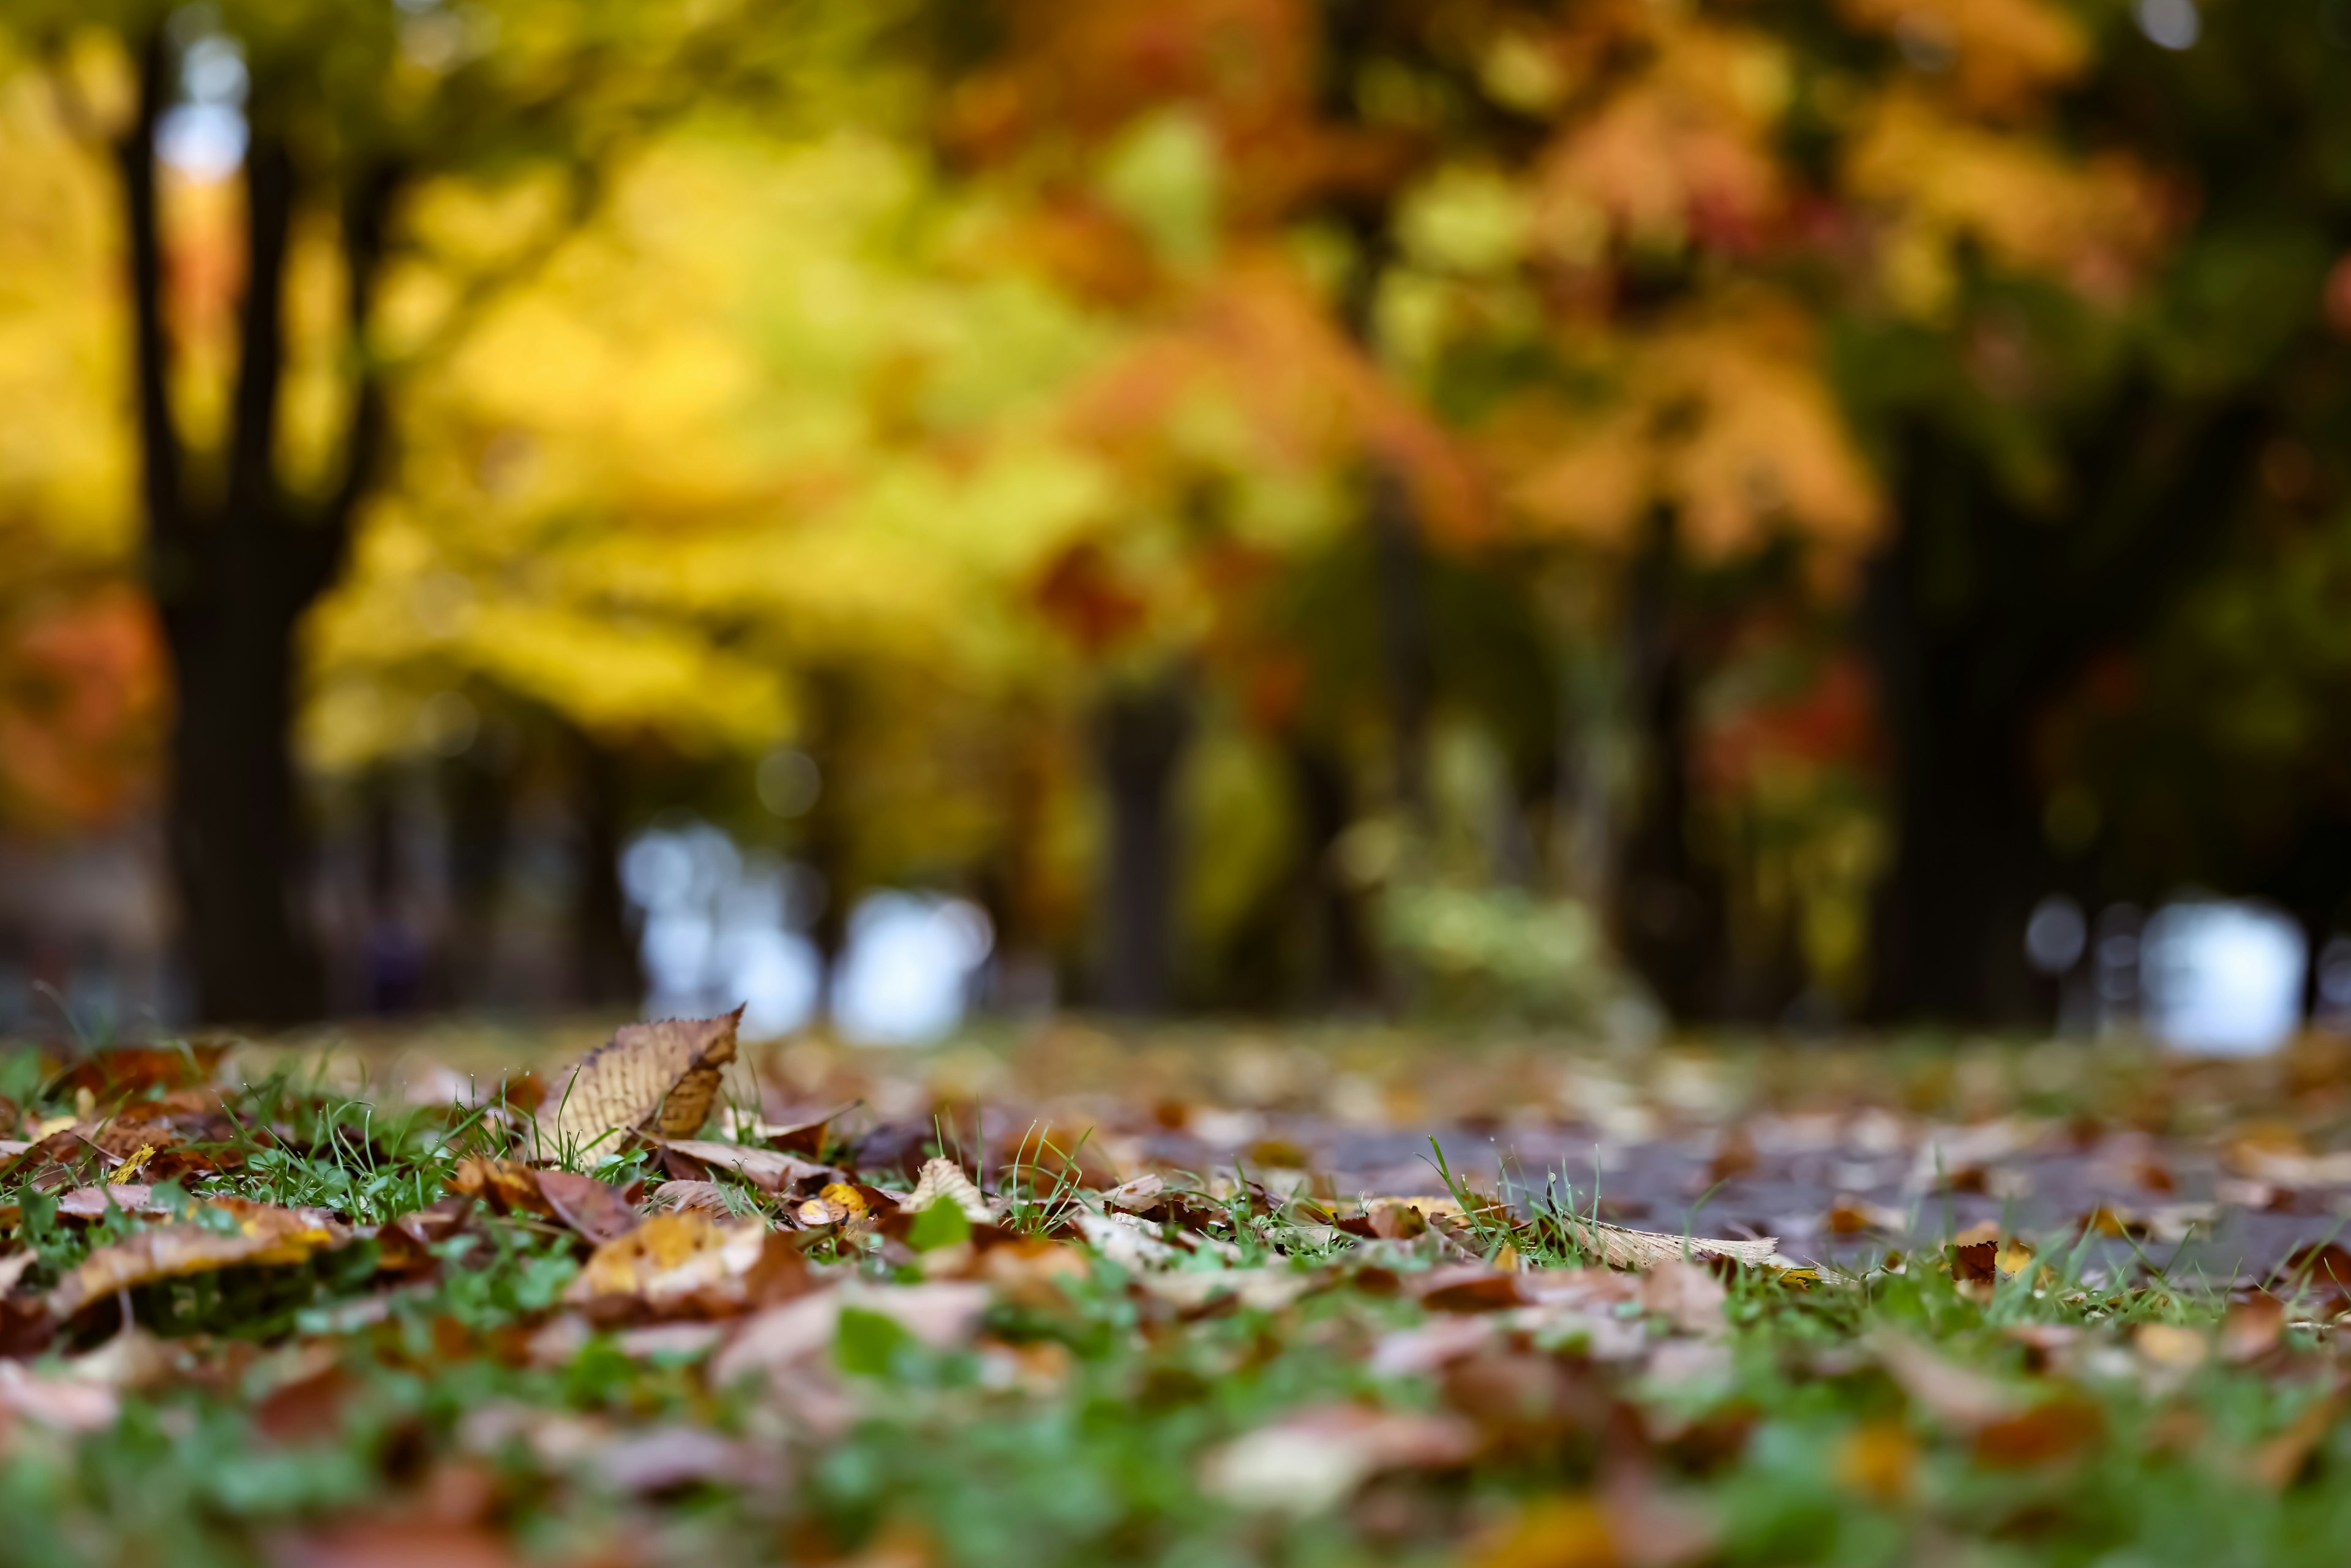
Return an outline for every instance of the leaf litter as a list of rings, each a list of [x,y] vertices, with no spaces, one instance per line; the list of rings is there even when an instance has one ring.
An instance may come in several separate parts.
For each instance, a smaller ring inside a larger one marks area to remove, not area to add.
[[[2339,1162],[2267,1126],[2256,1145],[2125,1137],[2003,1112],[1972,1127],[1906,1123],[1865,1087],[1844,1106],[1743,1107],[1677,1089],[1644,1111],[1570,1057],[1547,1064],[1572,1116],[1606,1111],[1590,1162],[1528,1167],[1552,1130],[1527,1116],[1526,1062],[1409,1058],[1426,1123],[1453,1128],[1410,1166],[1394,1139],[1313,1112],[1364,1061],[1148,1051],[1087,1066],[1092,1040],[1044,1037],[1019,1074],[952,1052],[886,1064],[801,1041],[750,1064],[729,1016],[625,1028],[535,1096],[516,1074],[490,1095],[405,1107],[240,1051],[110,1051],[6,1087],[21,1111],[0,1260],[0,1479],[31,1551],[71,1561],[413,1561],[980,1563],[1442,1561],[1513,1564],[1908,1560],[1967,1539],[2020,1560],[2199,1561],[2183,1495],[2261,1562],[2323,1562],[2346,1378],[2335,1328],[2351,1273],[2323,1207],[2241,1269],[2205,1271],[2116,1193],[2086,1188],[2036,1232],[2013,1221],[2022,1200],[2095,1170],[2224,1214],[2215,1183],[2319,1186]],[[1521,1117],[1473,1172],[1456,1163],[1479,1136],[1471,1088]],[[116,1506],[133,1475],[151,1505]]]

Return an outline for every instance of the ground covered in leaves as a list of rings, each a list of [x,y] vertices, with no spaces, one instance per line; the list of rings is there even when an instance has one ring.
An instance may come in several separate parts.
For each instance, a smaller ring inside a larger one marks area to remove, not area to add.
[[[1109,1036],[1070,1024],[927,1053],[862,1052],[810,1040],[752,1050],[725,1019],[631,1027],[569,1065],[560,1042],[458,1031],[322,1051],[197,1044],[0,1061],[0,1559],[95,1563],[505,1564],[1456,1563],[1498,1568],[1796,1563],[2335,1563],[2351,1532],[2351,1431],[2337,1333],[2351,1257],[2334,1239],[2351,1171],[2351,1061],[2323,1040],[2255,1066],[2184,1067],[2120,1046],[1604,1051],[1370,1033]]]

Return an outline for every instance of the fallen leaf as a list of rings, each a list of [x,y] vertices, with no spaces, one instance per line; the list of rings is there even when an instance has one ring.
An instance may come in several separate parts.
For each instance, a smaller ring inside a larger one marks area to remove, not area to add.
[[[2273,1350],[2280,1342],[2285,1320],[2284,1303],[2277,1297],[2263,1291],[2231,1299],[2225,1312],[2218,1343],[2223,1358],[2234,1364],[2255,1360]]]
[[[1837,1445],[1833,1460],[1833,1469],[1839,1482],[1880,1503],[1897,1504],[1908,1497],[1918,1459],[1917,1444],[1900,1421],[1880,1420],[1867,1423],[1853,1430]]]
[[[77,1187],[57,1196],[57,1212],[61,1217],[82,1219],[101,1218],[110,1209],[125,1214],[161,1215],[173,1212],[153,1199],[152,1187],[141,1183],[120,1186],[95,1186]]]
[[[2344,1390],[2340,1385],[2305,1406],[2283,1429],[2250,1450],[2243,1460],[2244,1472],[2257,1484],[2273,1491],[2283,1491],[2299,1477],[2317,1447],[2332,1427],[2344,1403]]]
[[[1304,1410],[1211,1450],[1202,1462],[1202,1490],[1235,1506],[1304,1516],[1333,1507],[1375,1473],[1399,1469],[1442,1469],[1466,1463],[1478,1449],[1477,1433],[1458,1417],[1375,1410],[1353,1404]]]
[[[587,1176],[563,1171],[538,1172],[538,1189],[557,1218],[587,1240],[600,1244],[615,1239],[633,1228],[643,1218],[618,1187]]]
[[[651,1494],[699,1483],[750,1484],[768,1478],[773,1468],[746,1445],[703,1427],[674,1423],[650,1427],[622,1434],[587,1453],[584,1467],[601,1482],[622,1493]]]
[[[611,1310],[632,1306],[682,1315],[723,1315],[756,1305],[768,1286],[792,1294],[806,1266],[789,1239],[756,1219],[721,1221],[694,1209],[653,1215],[630,1231],[598,1247],[565,1293],[567,1301]],[[764,1264],[778,1276],[772,1282],[753,1278]]]
[[[1702,1259],[1719,1258],[1750,1267],[1763,1266],[1778,1249],[1778,1238],[1741,1240],[1682,1237],[1626,1228],[1570,1216],[1560,1220],[1577,1245],[1609,1267],[1645,1270],[1668,1260],[1682,1260],[1686,1255]]]
[[[906,1285],[843,1285],[813,1292],[751,1315],[711,1363],[708,1379],[715,1389],[726,1387],[752,1373],[777,1374],[832,1347],[843,1308],[884,1316],[917,1341],[942,1350],[967,1343],[976,1331],[990,1300],[987,1286],[962,1281]]]
[[[505,1542],[475,1523],[453,1524],[431,1520],[361,1519],[276,1539],[267,1554],[272,1568],[413,1568],[428,1563],[434,1568],[519,1568],[520,1561]]]
[[[1880,1363],[1911,1399],[1949,1426],[1967,1432],[1983,1428],[2019,1414],[2022,1402],[2017,1395],[1990,1377],[1947,1360],[1913,1341],[1889,1333],[1873,1342]]]
[[[1972,1453],[1978,1464],[1993,1469],[2031,1469],[2076,1458],[2103,1440],[2105,1417],[2097,1405],[2077,1396],[2063,1395],[1982,1426],[1975,1434]]]
[[[63,1432],[91,1432],[111,1427],[119,1412],[119,1400],[113,1389],[99,1383],[34,1373],[16,1361],[0,1361],[0,1406]]]
[[[731,1212],[726,1197],[726,1187],[715,1182],[688,1180],[669,1180],[662,1183],[654,1195],[657,1200],[671,1209],[689,1209],[713,1214],[726,1214]]]
[[[279,1266],[303,1262],[319,1251],[343,1246],[351,1233],[321,1210],[281,1208],[232,1199],[211,1199],[204,1208],[233,1217],[235,1230],[218,1230],[196,1221],[159,1226],[93,1251],[50,1291],[47,1307],[57,1322],[65,1322],[94,1301],[167,1278],[249,1265]]]
[[[777,1193],[808,1180],[839,1176],[832,1167],[818,1165],[787,1153],[755,1145],[688,1139],[664,1140],[663,1149],[682,1153],[707,1166],[732,1171],[767,1192]]]
[[[225,1042],[204,1042],[181,1048],[122,1047],[96,1052],[66,1070],[45,1091],[44,1098],[90,1095],[93,1109],[154,1089],[176,1090],[204,1084],[210,1080],[227,1049]]]
[[[1622,1568],[1625,1560],[1619,1554],[1607,1515],[1597,1500],[1586,1495],[1544,1499],[1527,1506],[1497,1531],[1468,1559],[1471,1568]]]
[[[2133,1346],[2142,1358],[2158,1366],[2181,1371],[2190,1370],[2201,1364],[2210,1353],[2210,1345],[2203,1333],[2179,1325],[2148,1322],[2138,1325],[2132,1336]]]
[[[917,1215],[935,1203],[947,1202],[960,1209],[967,1218],[977,1223],[986,1221],[991,1217],[985,1197],[956,1163],[944,1158],[934,1158],[924,1164],[916,1186],[899,1203],[899,1212]]]
[[[1646,1310],[1665,1317],[1682,1332],[1703,1337],[1718,1336],[1726,1331],[1722,1311],[1728,1297],[1722,1283],[1704,1268],[1677,1256],[1656,1263],[1643,1278],[1642,1304]]]
[[[1532,1299],[1523,1291],[1520,1273],[1494,1270],[1479,1262],[1437,1268],[1407,1278],[1407,1289],[1430,1311],[1456,1312],[1480,1312],[1521,1306]]]
[[[705,1020],[670,1020],[622,1027],[610,1042],[590,1052],[550,1092],[536,1131],[543,1157],[614,1152],[636,1131],[649,1127],[670,1138],[688,1137],[700,1128],[716,1094],[723,1065],[735,1060],[741,1008],[731,1013]]]

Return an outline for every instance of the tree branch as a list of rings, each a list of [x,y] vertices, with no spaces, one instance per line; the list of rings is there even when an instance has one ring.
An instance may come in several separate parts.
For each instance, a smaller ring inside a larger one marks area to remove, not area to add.
[[[297,174],[292,157],[280,135],[256,127],[246,158],[246,277],[239,322],[239,350],[226,486],[226,526],[234,531],[264,528],[281,499],[276,467],[276,444],[287,358],[285,322],[287,266],[297,193]]]
[[[116,143],[126,230],[126,283],[132,301],[135,395],[141,461],[141,499],[158,597],[168,615],[193,564],[185,559],[185,519],[181,491],[183,450],[169,402],[170,351],[163,316],[165,279],[160,233],[155,138],[162,109],[172,91],[175,57],[160,22],[141,46],[137,99],[132,121]]]
[[[347,193],[342,217],[343,242],[348,279],[347,331],[353,365],[353,402],[346,439],[342,475],[306,534],[309,553],[300,588],[306,602],[324,591],[339,574],[347,555],[357,507],[377,478],[391,430],[387,375],[370,339],[373,307],[385,263],[390,216],[402,178],[397,167],[387,163],[360,172]]]

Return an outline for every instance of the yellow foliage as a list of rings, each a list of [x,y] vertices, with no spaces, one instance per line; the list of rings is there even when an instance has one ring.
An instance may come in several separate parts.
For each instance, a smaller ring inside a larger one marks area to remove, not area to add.
[[[1663,503],[1677,508],[1684,545],[1702,559],[1719,559],[1759,545],[1776,528],[1795,533],[1833,552],[1854,556],[1872,542],[1881,518],[1881,500],[1819,370],[1810,329],[1792,310],[1760,303],[1746,303],[1609,344],[1605,356],[1617,395],[1591,412],[1563,408],[1555,402],[1522,402],[1494,423],[1489,449],[1515,512],[1531,525],[1611,544],[1627,543],[1649,507]]]
[[[2120,156],[2087,161],[2070,160],[2039,137],[1985,129],[1951,116],[1915,92],[1896,90],[1874,106],[1847,152],[1843,178],[1855,198],[1886,215],[1882,277],[1889,297],[1906,311],[1930,316],[1944,307],[1953,283],[1953,250],[1961,241],[1973,241],[2004,267],[2051,275],[2093,298],[2116,302],[2137,277],[2168,227],[2161,193],[2150,176]]]

